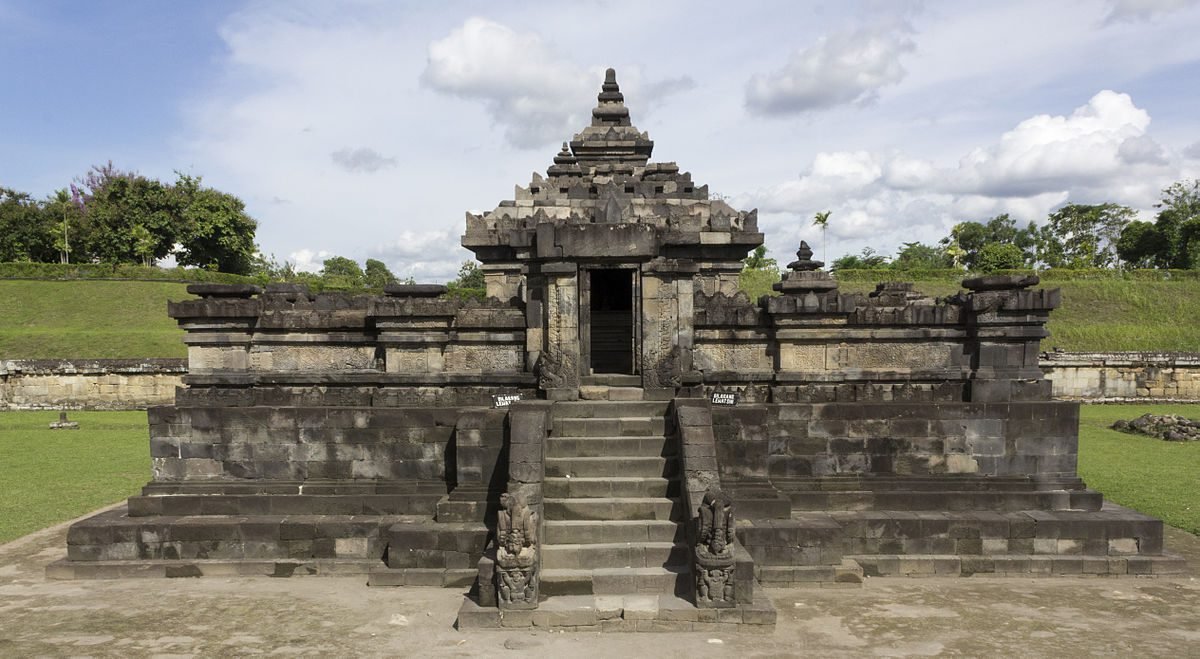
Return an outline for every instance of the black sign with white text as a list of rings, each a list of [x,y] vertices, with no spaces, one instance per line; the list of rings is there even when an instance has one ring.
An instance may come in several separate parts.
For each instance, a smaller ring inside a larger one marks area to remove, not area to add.
[[[739,396],[736,392],[716,392],[714,391],[711,396],[711,403],[715,405],[734,406],[738,404]]]
[[[493,394],[493,408],[502,408],[509,407],[513,403],[521,400],[523,396],[519,393],[515,393],[511,394]]]

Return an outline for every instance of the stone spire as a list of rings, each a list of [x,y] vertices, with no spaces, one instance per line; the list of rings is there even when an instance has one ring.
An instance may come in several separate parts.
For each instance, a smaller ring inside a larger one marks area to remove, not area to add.
[[[810,294],[832,291],[837,289],[837,282],[831,278],[828,272],[821,270],[824,263],[812,259],[813,252],[805,240],[801,242],[796,254],[798,259],[786,265],[789,271],[783,279],[773,285],[773,289],[787,295],[797,295],[802,296]]]
[[[570,146],[581,167],[586,168],[603,164],[644,166],[651,156],[653,144],[648,135],[639,131],[632,124],[619,87],[614,69],[609,68],[606,72],[604,82],[598,95],[598,105],[593,109],[591,124],[573,138]]]
[[[553,159],[554,164],[548,168],[547,173],[550,176],[581,176],[582,173],[575,156],[573,155],[567,142],[563,142],[561,151]]]

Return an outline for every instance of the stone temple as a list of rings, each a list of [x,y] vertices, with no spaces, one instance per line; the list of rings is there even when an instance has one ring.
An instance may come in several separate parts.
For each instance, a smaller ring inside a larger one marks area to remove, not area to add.
[[[803,243],[774,295],[752,302],[737,287],[742,258],[763,242],[755,212],[736,211],[673,163],[650,162],[654,143],[633,125],[612,70],[608,71],[589,125],[564,145],[547,170],[488,213],[467,215],[463,243],[483,265],[488,297],[483,303],[446,299],[440,286],[392,286],[381,296],[313,293],[296,286],[194,285],[168,312],[186,331],[190,369],[173,405],[149,410],[153,480],[125,506],[73,525],[66,559],[47,568],[57,578],[238,575],[361,575],[370,586],[440,586],[469,589],[457,622],[460,628],[534,625],[618,630],[703,629],[725,625],[774,625],[775,615],[763,587],[803,584],[853,586],[865,575],[1149,575],[1181,570],[1181,559],[1163,552],[1162,522],[1103,502],[1076,474],[1078,403],[1054,401],[1038,364],[1039,344],[1060,293],[1035,287],[1035,277],[970,278],[953,298],[930,299],[905,284],[882,284],[870,295],[845,294]]]

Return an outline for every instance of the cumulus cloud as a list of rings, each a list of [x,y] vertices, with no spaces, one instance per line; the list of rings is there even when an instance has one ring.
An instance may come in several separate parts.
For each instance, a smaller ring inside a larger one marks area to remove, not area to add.
[[[331,252],[324,250],[315,250],[305,248],[292,252],[288,256],[287,261],[293,264],[296,270],[302,272],[319,273],[323,268],[323,264],[324,260],[333,256]]]
[[[1105,19],[1105,23],[1134,22],[1139,22],[1152,20],[1162,15],[1167,14],[1197,5],[1197,0],[1112,0],[1109,5],[1109,11]]]
[[[551,143],[578,128],[590,107],[590,98],[595,92],[595,76],[570,62],[535,33],[518,31],[484,18],[471,17],[444,37],[429,44],[427,66],[422,75],[422,82],[434,90],[483,102],[493,120],[505,129],[506,138],[515,146],[529,148]]]
[[[374,173],[382,169],[395,167],[398,161],[393,157],[386,157],[374,149],[368,148],[360,148],[352,149],[347,147],[337,150],[330,154],[332,161],[340,167],[350,172]]]
[[[427,66],[421,76],[421,83],[436,91],[482,102],[494,122],[503,128],[509,143],[520,148],[532,148],[559,142],[587,124],[605,67],[584,67],[574,62],[536,32],[519,31],[497,22],[472,16],[444,37],[429,43]],[[692,89],[696,82],[687,76],[651,81],[643,80],[640,69],[620,71],[619,81],[626,92],[637,91],[640,110],[671,95]]]
[[[849,104],[868,104],[877,99],[880,88],[900,82],[907,73],[899,61],[902,56],[914,50],[915,46],[911,38],[911,29],[906,24],[895,22],[820,37],[814,44],[805,50],[793,52],[783,68],[769,74],[753,76],[747,84],[745,98],[746,106],[753,112],[766,115],[785,115]]]
[[[1103,90],[1068,115],[1038,115],[1022,121],[991,144],[972,149],[955,164],[940,164],[899,153],[880,153],[864,151],[819,153],[799,178],[757,190],[738,199],[743,204],[760,208],[764,229],[793,241],[816,236],[806,220],[819,210],[833,210],[828,230],[829,237],[851,252],[866,244],[890,252],[902,243],[916,240],[931,242],[945,235],[954,223],[1007,213],[1021,221],[1042,220],[1051,210],[1067,202],[1096,203],[1111,201],[1145,209],[1154,203],[1157,191],[1180,174],[1161,145],[1146,133],[1151,119],[1128,95]]]
[[[1182,153],[1187,159],[1200,160],[1200,140],[1184,148]]]

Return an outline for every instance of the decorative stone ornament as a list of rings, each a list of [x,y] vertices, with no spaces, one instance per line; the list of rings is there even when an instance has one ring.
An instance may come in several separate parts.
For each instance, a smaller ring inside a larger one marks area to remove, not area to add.
[[[500,496],[501,509],[498,514],[496,566],[496,591],[500,608],[519,609],[529,609],[536,608],[538,600],[538,518],[520,495],[505,493]]]
[[[694,553],[695,557],[694,572],[696,583],[696,606],[704,608],[735,607],[734,555],[733,551],[735,539],[734,530],[733,503],[731,497],[714,485],[707,489],[699,509],[699,528]]]

